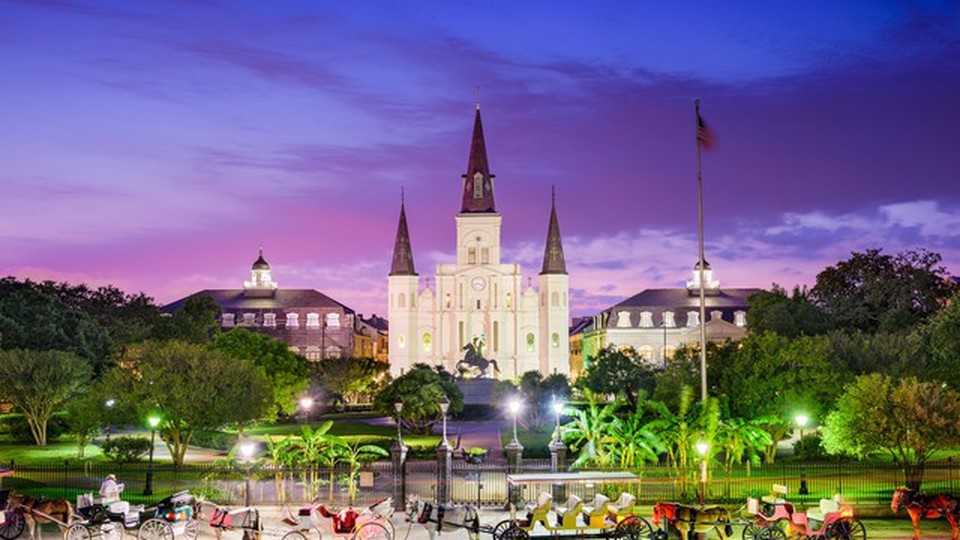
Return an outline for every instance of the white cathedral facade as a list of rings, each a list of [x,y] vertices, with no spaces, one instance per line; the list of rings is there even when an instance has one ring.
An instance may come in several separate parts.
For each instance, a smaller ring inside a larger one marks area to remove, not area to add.
[[[490,366],[483,374],[488,377],[505,378],[517,377],[527,371],[538,370],[543,376],[554,373],[569,374],[569,278],[566,271],[555,201],[552,205],[543,263],[536,289],[523,283],[521,265],[501,262],[501,234],[502,216],[495,210],[495,177],[489,171],[479,107],[476,112],[467,172],[462,179],[462,207],[456,218],[456,262],[437,265],[434,287],[423,286],[415,269],[404,205],[401,209],[391,269],[388,279],[389,360],[391,375],[398,376],[416,362],[442,366],[455,373],[469,346],[479,349],[482,357],[494,360],[499,371]]]

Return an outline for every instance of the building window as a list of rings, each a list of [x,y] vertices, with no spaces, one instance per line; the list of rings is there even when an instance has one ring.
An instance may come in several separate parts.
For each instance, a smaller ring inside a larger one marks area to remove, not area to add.
[[[665,360],[669,360],[673,359],[676,349],[672,346],[666,346],[661,348],[661,358]]]
[[[472,248],[468,248],[468,264],[476,264],[476,249],[471,247]]]
[[[646,361],[652,361],[654,357],[654,350],[653,346],[649,345],[642,345],[637,349],[637,353],[640,359]]]
[[[340,313],[328,313],[326,316],[326,323],[327,327],[332,328],[340,328]]]
[[[483,198],[483,177],[479,172],[474,176],[473,183],[473,190],[475,199],[479,199]]]
[[[568,304],[568,293],[566,292],[564,292],[563,297],[563,304],[565,308]]]
[[[554,291],[551,295],[551,303],[553,307],[558,307],[559,305],[559,293]]]
[[[734,322],[736,326],[741,327],[746,327],[746,312],[742,311],[736,311],[734,314],[735,320]]]
[[[639,326],[643,328],[653,328],[652,312],[645,311],[640,313],[640,319]]]
[[[499,321],[493,321],[493,351],[495,352],[499,351]]]
[[[458,326],[459,334],[459,347],[461,351],[465,344],[464,342],[465,326],[464,321],[460,321]]]
[[[428,353],[432,351],[432,337],[430,333],[425,333],[422,337],[422,343],[423,351]]]
[[[403,335],[398,335],[398,345],[400,349],[405,348],[405,336]]]
[[[479,298],[476,302],[476,308],[477,310],[481,310],[481,301]]]
[[[506,298],[506,308],[508,309],[512,309],[512,295],[511,293],[507,293]]]
[[[325,358],[340,358],[341,354],[341,349],[337,346],[332,345],[326,347],[326,353]]]
[[[674,313],[671,311],[667,311],[663,313],[663,326],[665,327],[672,328],[676,326]]]
[[[244,313],[242,323],[243,326],[255,326],[256,324],[255,317],[255,313]]]
[[[629,311],[618,311],[617,314],[617,328],[628,328],[632,326],[630,319],[631,315]]]
[[[320,313],[308,313],[307,316],[306,327],[309,329],[320,329]]]
[[[305,358],[309,361],[313,361],[315,362],[321,360],[321,349],[316,346],[307,346],[305,354]]]
[[[484,246],[481,250],[481,260],[482,264],[489,264],[490,262],[490,252],[489,248],[485,247]]]
[[[295,354],[299,355],[300,353],[300,351],[298,347],[292,346],[287,348],[292,352]]]
[[[266,327],[270,327],[272,328],[276,326],[276,314],[272,313],[266,313],[262,316],[264,317],[263,324]]]
[[[551,344],[553,348],[558,348],[560,343],[559,340],[559,334],[557,333],[553,333],[551,337]]]
[[[688,311],[687,326],[690,327],[699,326],[699,311]]]
[[[400,293],[398,297],[398,307],[401,308],[405,308],[406,306],[406,297],[404,293]]]
[[[445,296],[445,305],[448,310],[452,307],[452,297],[450,293],[446,293]]]
[[[233,327],[235,323],[235,315],[231,313],[224,313],[221,317],[223,327]]]
[[[299,317],[297,313],[288,313],[286,317],[286,326],[289,330],[289,328],[299,328]]]
[[[528,333],[526,337],[526,349],[529,354],[535,352],[535,337],[533,333]]]

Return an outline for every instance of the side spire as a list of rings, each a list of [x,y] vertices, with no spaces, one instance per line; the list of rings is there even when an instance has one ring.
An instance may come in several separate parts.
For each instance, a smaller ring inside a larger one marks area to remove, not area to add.
[[[405,214],[405,197],[402,190],[401,195],[401,209],[394,249],[390,276],[413,276],[417,275],[415,271],[412,249],[409,237],[407,222]]]
[[[557,216],[555,200],[555,186],[552,189],[551,212],[541,274],[567,274],[561,238],[560,230]]]
[[[496,213],[494,198],[493,183],[494,176],[490,174],[482,125],[480,110],[478,101],[468,162],[467,172],[463,177],[463,192],[461,213]]]

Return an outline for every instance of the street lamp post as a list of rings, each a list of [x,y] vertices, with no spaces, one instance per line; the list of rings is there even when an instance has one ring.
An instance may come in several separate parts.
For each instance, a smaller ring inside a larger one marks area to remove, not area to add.
[[[445,394],[440,398],[439,404],[442,414],[442,445],[449,446],[447,435],[447,416],[450,405],[450,401]]]
[[[245,506],[249,507],[251,504],[251,474],[252,458],[255,451],[255,443],[248,441],[241,444],[240,448],[240,452],[244,459],[245,465]]]
[[[108,410],[107,416],[110,418],[114,417],[109,411],[115,406],[116,402],[114,398],[110,398],[105,401],[104,405]],[[111,434],[112,428],[112,424],[108,423],[104,429],[106,436],[106,441],[109,442]]]
[[[148,418],[148,424],[151,429],[151,444],[149,452],[149,458],[143,495],[148,496],[153,494],[153,465],[156,430],[160,423],[160,418],[156,416],[152,416]]]
[[[511,445],[521,445],[518,439],[517,422],[519,413],[522,408],[522,402],[517,398],[513,398],[508,403],[508,410],[512,418],[513,436],[511,443]]]
[[[437,474],[437,502],[442,505],[450,503],[450,482],[452,475],[452,449],[447,438],[447,416],[450,405],[450,399],[444,394],[439,401],[439,405],[442,415],[442,439],[437,448],[437,457],[438,461]]]
[[[405,473],[405,461],[407,449],[402,440],[401,425],[401,415],[404,405],[402,397],[399,394],[394,401],[394,409],[396,413],[397,435],[396,441],[390,446],[391,461],[393,469],[393,494],[394,510],[400,511],[405,509],[406,480]]]
[[[560,429],[560,417],[565,403],[554,398],[551,405],[555,416],[556,424],[553,439],[549,445],[549,449],[551,457],[551,472],[556,473],[561,471],[564,467],[566,448],[562,440]],[[552,493],[555,500],[563,500],[565,496],[565,492],[564,485],[559,483],[552,484]]]
[[[796,416],[795,421],[799,428],[799,450],[798,455],[803,463],[803,456],[805,452],[804,441],[804,427],[808,424],[809,418],[805,415],[801,414]],[[805,471],[805,468],[801,464],[800,479],[800,487],[798,491],[798,495],[806,495],[809,493]]]
[[[701,457],[700,470],[700,477],[698,499],[699,505],[703,506],[705,504],[707,481],[707,455],[711,446],[707,442],[701,441],[696,444],[696,450]]]
[[[506,446],[505,451],[507,459],[508,474],[516,474],[521,472],[522,464],[522,455],[523,447],[518,438],[517,427],[518,417],[523,405],[519,398],[513,397],[507,404],[508,411],[512,418],[513,426],[513,437],[510,443]],[[519,486],[511,484],[508,487],[508,505],[515,505],[519,504],[520,495]]]
[[[299,399],[299,406],[303,413],[303,417],[304,423],[309,423],[309,418],[311,410],[314,404],[314,401],[311,397],[307,396]]]

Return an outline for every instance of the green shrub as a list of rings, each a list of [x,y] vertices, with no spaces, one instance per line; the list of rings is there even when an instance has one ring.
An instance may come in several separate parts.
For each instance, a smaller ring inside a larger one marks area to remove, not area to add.
[[[151,441],[147,438],[127,436],[119,436],[104,442],[102,449],[103,453],[111,460],[118,463],[126,463],[138,461],[150,451],[151,445]]]
[[[209,430],[196,430],[191,440],[191,445],[213,450],[228,451],[235,447],[239,438],[238,434]]]
[[[10,414],[4,416],[0,431],[8,435],[13,442],[34,443],[33,437],[26,419],[22,414]],[[56,440],[64,433],[68,431],[68,427],[64,415],[60,414],[56,414],[50,417],[47,426],[47,438],[48,442]]]
[[[827,458],[827,453],[822,445],[822,438],[820,434],[815,432],[810,434],[804,434],[802,441],[796,441],[793,446],[794,454],[798,459],[807,460],[821,460]]]

